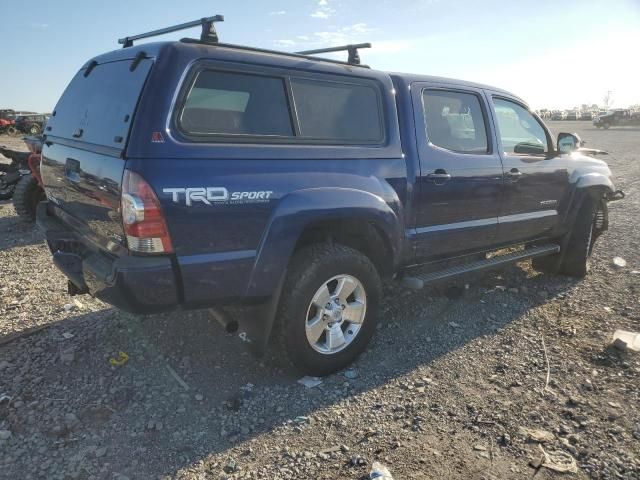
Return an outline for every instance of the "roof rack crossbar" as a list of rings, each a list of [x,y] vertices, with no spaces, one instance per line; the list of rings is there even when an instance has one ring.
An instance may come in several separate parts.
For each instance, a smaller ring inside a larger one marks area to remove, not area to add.
[[[200,37],[200,41],[206,43],[218,43],[218,36],[214,24],[216,22],[220,22],[224,21],[224,16],[220,15],[214,15],[216,16],[207,17],[197,20],[163,28],[140,34],[126,37],[118,39],[118,43],[123,45],[123,48],[132,47],[134,41],[142,39],[165,34],[202,25],[202,32]]]
[[[364,48],[371,48],[371,43],[361,43],[359,44],[352,44],[340,46],[317,49],[294,52],[301,55],[312,55],[324,53],[338,52],[343,51],[348,51],[348,64],[360,65],[360,57],[357,49]]]

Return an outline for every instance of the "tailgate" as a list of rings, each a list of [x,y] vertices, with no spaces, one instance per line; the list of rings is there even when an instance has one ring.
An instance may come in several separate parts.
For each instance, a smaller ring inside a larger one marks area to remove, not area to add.
[[[153,63],[151,59],[134,58],[102,63],[90,62],[78,72],[61,97],[47,125],[46,140],[42,154],[41,173],[48,198],[69,216],[71,227],[104,248],[117,252],[117,247],[126,245],[120,214],[120,196],[125,162],[123,158],[126,145],[139,97]]]

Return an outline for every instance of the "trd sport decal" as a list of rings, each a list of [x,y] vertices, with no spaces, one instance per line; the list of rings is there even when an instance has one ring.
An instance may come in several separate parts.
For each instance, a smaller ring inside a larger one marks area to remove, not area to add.
[[[164,188],[163,193],[171,195],[173,203],[180,203],[184,202],[187,206],[191,206],[195,202],[201,202],[207,205],[226,204],[255,203],[267,203],[273,194],[273,191],[246,191],[230,192],[224,187],[193,187],[189,188]]]

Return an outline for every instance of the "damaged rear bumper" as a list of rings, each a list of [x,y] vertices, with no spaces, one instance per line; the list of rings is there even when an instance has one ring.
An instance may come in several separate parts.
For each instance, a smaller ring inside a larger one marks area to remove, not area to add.
[[[170,257],[114,256],[100,250],[84,241],[70,228],[55,215],[56,206],[47,202],[41,202],[37,209],[37,224],[44,234],[55,264],[70,281],[69,293],[88,293],[123,310],[135,313],[149,313],[170,310],[179,305],[177,282]]]

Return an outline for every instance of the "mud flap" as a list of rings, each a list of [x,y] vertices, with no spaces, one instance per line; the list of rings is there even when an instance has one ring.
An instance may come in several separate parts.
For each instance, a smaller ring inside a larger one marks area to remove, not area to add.
[[[279,281],[270,299],[259,305],[244,307],[236,320],[238,323],[236,334],[252,353],[257,357],[263,356],[266,352],[275,322],[281,293],[285,278],[287,272],[284,272]]]

